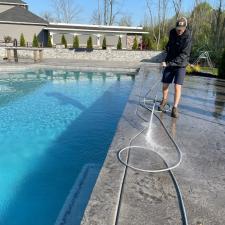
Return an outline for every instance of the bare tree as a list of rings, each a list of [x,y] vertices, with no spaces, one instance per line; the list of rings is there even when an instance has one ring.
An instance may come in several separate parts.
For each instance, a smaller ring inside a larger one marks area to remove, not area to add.
[[[70,23],[74,21],[77,18],[81,11],[81,8],[75,4],[74,0],[52,0],[52,5],[54,12],[55,13],[57,22],[61,22]]]
[[[95,25],[101,25],[102,23],[102,16],[101,12],[100,15],[98,10],[94,10],[91,17],[90,22]]]
[[[150,17],[150,27],[151,27],[154,39],[157,40],[156,34],[155,31],[155,25],[153,17],[152,9],[153,1],[151,0],[146,0],[147,7]]]
[[[182,0],[173,0],[173,4],[176,15],[176,19],[178,19],[180,16],[181,8],[182,4]]]
[[[126,16],[122,16],[119,22],[119,25],[122,26],[132,26],[132,20],[131,16],[125,15]]]
[[[51,12],[46,12],[48,11],[41,13],[40,16],[44,19],[49,22],[55,22],[55,18],[53,16]]]
[[[165,30],[166,14],[167,10],[168,2],[167,0],[146,0],[147,8],[149,13],[150,19],[150,28],[152,32],[153,37],[156,43],[156,47],[157,51],[159,49],[161,37],[164,35]]]
[[[116,18],[120,13],[120,11],[117,7],[116,9],[116,5],[118,5],[119,1],[113,0],[104,0],[104,25],[112,25],[116,22]]]
[[[108,0],[104,0],[104,25],[107,25],[108,23],[108,2],[109,4]]]
[[[102,24],[101,23],[101,13],[100,0],[98,0],[98,25]]]
[[[91,23],[97,25],[101,25],[103,21],[103,23],[104,23],[103,19],[104,20],[102,11],[100,2],[102,1],[98,0],[98,8],[94,10],[91,16],[90,21]]]
[[[162,22],[161,17],[161,0],[158,0],[158,21],[159,19],[158,24],[158,31],[157,46],[157,51],[159,48],[160,41],[161,37],[161,20]]]
[[[163,0],[162,3],[162,36],[165,36],[166,20],[166,19],[168,4],[169,0]]]

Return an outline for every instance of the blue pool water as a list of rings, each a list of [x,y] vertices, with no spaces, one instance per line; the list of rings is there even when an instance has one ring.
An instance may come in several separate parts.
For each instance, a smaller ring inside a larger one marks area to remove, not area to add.
[[[76,219],[80,221],[98,173],[102,165],[113,137],[118,122],[127,100],[133,84],[133,80],[131,76],[106,73],[86,73],[67,71],[48,71],[32,72],[0,75],[0,203],[0,225],[54,225],[54,224],[66,198],[74,183],[79,183],[78,178],[82,180],[82,170],[89,165],[95,169],[96,176],[91,176],[94,182],[86,182],[90,186],[82,188],[87,192],[82,193],[82,204],[77,203],[80,211]]]

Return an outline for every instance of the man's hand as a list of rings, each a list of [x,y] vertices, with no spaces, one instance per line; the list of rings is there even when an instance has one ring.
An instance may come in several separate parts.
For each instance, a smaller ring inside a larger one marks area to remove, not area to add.
[[[167,62],[162,62],[161,65],[161,67],[165,68],[167,66],[166,63]]]

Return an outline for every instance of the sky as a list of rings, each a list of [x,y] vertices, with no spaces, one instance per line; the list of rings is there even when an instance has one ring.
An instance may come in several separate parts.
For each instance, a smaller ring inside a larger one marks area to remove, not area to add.
[[[117,1],[122,2],[117,6],[121,8],[120,9],[120,10],[123,15],[127,15],[132,17],[132,25],[135,26],[141,25],[143,23],[145,14],[146,14],[146,5],[145,0],[119,0]],[[74,22],[75,23],[89,24],[91,16],[94,10],[97,9],[98,0],[74,0],[75,4],[79,5],[80,9],[81,7],[81,12],[78,17]],[[29,10],[39,15],[44,12],[48,11],[52,11],[52,0],[24,0],[29,6]],[[189,12],[190,12],[194,5],[194,0],[183,0],[182,11]],[[171,15],[173,15],[173,10],[172,6],[171,5],[167,13],[172,13]],[[215,0],[208,0],[213,4],[217,1]]]

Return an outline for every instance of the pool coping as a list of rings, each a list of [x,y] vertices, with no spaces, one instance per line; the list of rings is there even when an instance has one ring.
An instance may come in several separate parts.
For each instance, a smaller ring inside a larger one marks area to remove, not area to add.
[[[75,61],[67,60],[47,60],[44,62],[36,64],[32,63],[17,63],[19,64],[13,63],[8,63],[0,64],[0,72],[11,73],[19,71],[25,71],[29,70],[31,71],[41,69],[48,69],[69,70],[74,70],[84,72],[84,71],[101,72],[120,72],[137,73],[143,63],[138,61],[128,62],[123,61],[119,62],[95,61],[82,60],[74,62]]]

